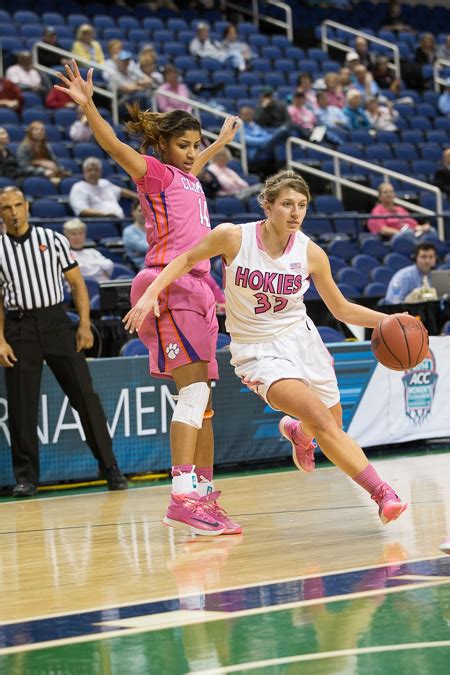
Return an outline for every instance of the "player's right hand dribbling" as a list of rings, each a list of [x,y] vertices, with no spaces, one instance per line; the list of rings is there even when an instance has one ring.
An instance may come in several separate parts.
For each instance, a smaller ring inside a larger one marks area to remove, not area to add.
[[[133,308],[127,313],[123,319],[123,323],[125,324],[125,329],[131,333],[133,333],[140,330],[144,321],[152,311],[156,318],[160,316],[158,298],[153,291],[147,290]]]

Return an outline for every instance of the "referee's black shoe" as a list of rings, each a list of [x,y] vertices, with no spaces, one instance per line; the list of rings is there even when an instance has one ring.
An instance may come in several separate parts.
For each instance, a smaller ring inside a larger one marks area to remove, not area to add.
[[[127,480],[117,465],[114,465],[110,467],[103,469],[101,472],[102,477],[106,480],[109,490],[126,490],[128,486]]]
[[[37,493],[37,489],[36,485],[28,481],[22,481],[17,483],[12,492],[12,496],[16,498],[31,497],[35,496]]]

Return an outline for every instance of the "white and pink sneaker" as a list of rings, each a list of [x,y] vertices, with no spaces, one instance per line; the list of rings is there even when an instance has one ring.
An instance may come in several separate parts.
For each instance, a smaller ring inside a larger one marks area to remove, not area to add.
[[[222,520],[217,518],[214,512],[206,509],[202,498],[194,492],[186,494],[171,494],[171,498],[163,523],[171,527],[185,529],[197,535],[212,536],[216,536],[224,533],[225,529],[225,525]]]
[[[200,498],[206,511],[219,522],[223,525],[224,529],[222,534],[226,535],[237,534],[242,534],[242,527],[231,519],[221,505],[217,501],[222,491],[214,491]]]
[[[407,503],[402,502],[398,496],[388,484],[383,482],[379,486],[371,496],[371,499],[377,503],[379,507],[379,516],[383,524],[387,524],[397,519],[407,508]]]
[[[314,452],[317,446],[312,437],[308,436],[303,432],[300,422],[288,416],[284,416],[279,423],[279,430],[282,435],[291,442],[293,450],[293,460],[298,469],[304,472],[313,472],[315,465]]]

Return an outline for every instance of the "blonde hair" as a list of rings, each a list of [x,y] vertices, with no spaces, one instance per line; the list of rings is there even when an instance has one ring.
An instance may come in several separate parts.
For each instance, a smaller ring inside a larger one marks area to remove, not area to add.
[[[63,226],[63,231],[65,234],[80,230],[86,232],[87,228],[85,223],[81,219],[77,218],[73,218],[65,222]]]
[[[288,189],[292,189],[305,196],[309,204],[311,197],[309,188],[303,177],[291,170],[281,170],[266,180],[264,184],[263,189],[258,196],[258,201],[262,208],[266,202],[273,204],[283,190]]]
[[[141,110],[137,102],[127,105],[131,120],[126,125],[127,129],[142,138],[141,151],[145,153],[149,147],[153,148],[160,154],[162,150],[161,145],[162,140],[168,143],[172,137],[179,137],[186,131],[191,130],[198,131],[201,135],[201,127],[199,121],[189,113],[183,110],[176,109],[165,113],[159,113]]]
[[[93,32],[95,38],[95,30],[92,24],[84,23],[79,26],[76,32],[75,36],[76,40],[80,41],[81,39],[82,34],[88,31],[92,31]]]

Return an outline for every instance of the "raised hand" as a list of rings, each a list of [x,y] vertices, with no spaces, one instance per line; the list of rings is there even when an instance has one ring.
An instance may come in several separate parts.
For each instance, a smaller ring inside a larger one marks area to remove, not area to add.
[[[234,138],[236,133],[241,125],[241,119],[237,116],[228,116],[225,120],[222,127],[219,135],[219,139],[226,143],[231,142]]]
[[[87,104],[91,100],[93,93],[93,68],[88,69],[87,78],[85,81],[81,75],[77,64],[75,60],[72,60],[71,65],[65,63],[66,76],[58,72],[56,74],[65,86],[55,85],[55,88],[69,95],[75,103],[82,106]]]

